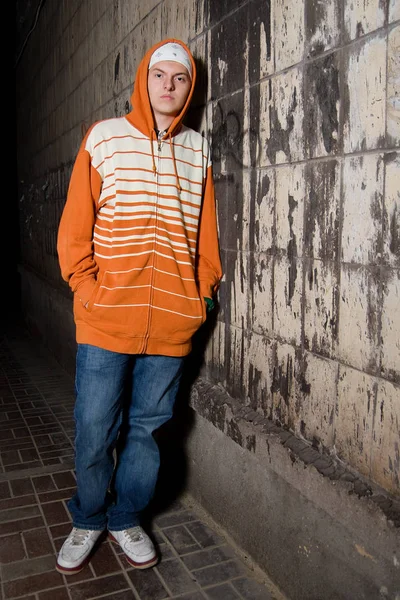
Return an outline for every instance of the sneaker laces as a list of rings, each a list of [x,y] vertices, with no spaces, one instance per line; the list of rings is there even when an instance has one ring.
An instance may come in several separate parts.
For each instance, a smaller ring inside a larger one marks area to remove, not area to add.
[[[129,540],[131,542],[138,542],[143,540],[144,539],[140,526],[136,526],[128,529],[125,531],[125,535]]]
[[[90,534],[90,530],[84,530],[76,528],[73,528],[73,529],[70,536],[70,544],[76,546],[83,545]]]

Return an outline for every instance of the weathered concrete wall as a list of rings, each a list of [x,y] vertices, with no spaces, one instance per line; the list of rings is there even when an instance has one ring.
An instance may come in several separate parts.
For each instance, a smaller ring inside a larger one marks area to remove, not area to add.
[[[126,0],[46,0],[17,66],[18,168],[21,245],[20,267],[23,311],[30,326],[41,335],[63,364],[72,370],[75,346],[69,289],[60,279],[56,253],[56,235],[72,165],[84,131],[95,120],[125,114],[129,109],[134,74],[145,49],[162,38],[176,36],[187,42],[198,60],[200,83],[189,121],[212,140],[224,276],[220,291],[218,310],[197,337],[193,365],[202,365],[194,374],[219,387],[244,408],[290,432],[324,459],[349,468],[392,499],[400,496],[400,8],[399,0],[334,0],[330,2],[275,0],[140,0],[133,2]],[[218,406],[210,406],[208,413],[194,407],[227,436],[240,443],[235,425],[221,425]],[[256,436],[242,445],[255,453]]]
[[[232,396],[242,398],[248,405],[318,445],[324,446],[393,493],[399,493],[400,356],[399,239],[399,163],[400,115],[399,96],[393,91],[399,80],[398,64],[400,29],[392,24],[400,5],[371,2],[274,2],[248,2],[230,15],[211,15],[208,55],[212,69],[209,120],[214,147],[225,275],[221,296],[221,310],[212,343],[208,346],[205,376],[221,383]]]

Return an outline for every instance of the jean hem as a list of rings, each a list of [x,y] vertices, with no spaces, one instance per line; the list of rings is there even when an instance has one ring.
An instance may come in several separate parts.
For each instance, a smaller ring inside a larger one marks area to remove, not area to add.
[[[119,532],[135,527],[140,526],[140,523],[136,522],[135,523],[124,525],[116,526],[118,527],[114,528],[109,525],[108,525],[107,529],[111,532],[112,531]]]
[[[74,527],[80,529],[96,531],[103,531],[107,528],[105,523],[103,526],[96,526],[92,524],[85,524],[73,522],[72,525]]]

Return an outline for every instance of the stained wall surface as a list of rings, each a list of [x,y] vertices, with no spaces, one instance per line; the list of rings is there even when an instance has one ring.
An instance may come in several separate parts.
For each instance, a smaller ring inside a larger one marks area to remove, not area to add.
[[[20,271],[23,311],[28,321],[67,367],[73,369],[75,346],[70,292],[60,276],[56,251],[56,235],[73,162],[84,132],[93,121],[128,113],[136,69],[147,47],[166,37],[177,37],[188,43],[198,61],[199,85],[188,123],[203,132],[212,142],[224,278],[219,292],[218,309],[198,338],[201,377],[222,387],[233,398],[337,458],[394,496],[400,495],[400,17],[399,0],[333,0],[329,2],[274,0],[139,0],[133,3],[126,0],[49,0],[39,5],[38,16],[17,64],[17,125],[18,203],[20,214]]]

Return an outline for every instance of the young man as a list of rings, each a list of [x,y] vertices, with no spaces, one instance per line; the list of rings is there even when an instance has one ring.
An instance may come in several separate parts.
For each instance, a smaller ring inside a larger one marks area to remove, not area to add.
[[[131,565],[140,569],[154,566],[159,561],[153,543],[140,525],[140,517],[153,495],[159,470],[159,450],[152,433],[171,418],[185,358],[191,350],[192,337],[205,320],[222,276],[209,146],[206,139],[182,123],[193,94],[196,77],[195,63],[187,46],[179,40],[167,39],[151,48],[140,63],[132,96],[132,111],[124,117],[105,120],[94,124],[87,133],[76,158],[58,234],[58,253],[62,276],[74,293],[74,311],[77,345],[76,371],[75,440],[77,490],[68,504],[74,527],[58,554],[56,569],[64,574],[75,573],[82,569],[103,532],[107,529],[112,540],[119,543]],[[121,410],[128,381],[130,393],[128,410]]]

